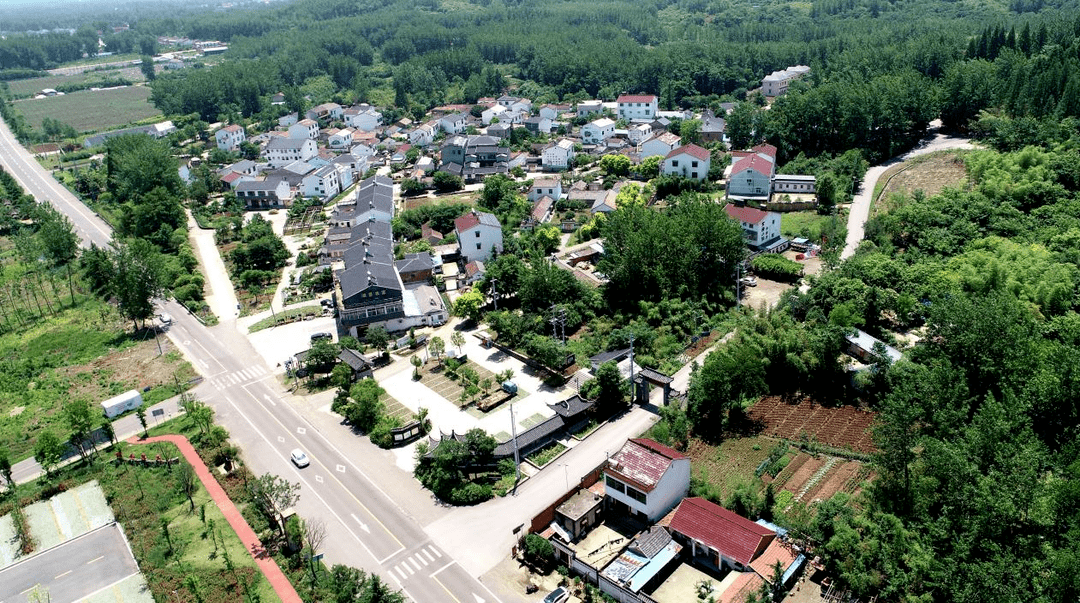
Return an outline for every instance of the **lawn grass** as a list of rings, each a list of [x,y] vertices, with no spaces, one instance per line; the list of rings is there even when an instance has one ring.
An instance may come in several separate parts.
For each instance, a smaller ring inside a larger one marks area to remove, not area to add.
[[[106,131],[161,115],[160,111],[148,101],[151,91],[148,86],[131,86],[115,89],[95,91],[82,91],[60,96],[19,101],[13,104],[33,128],[40,130],[44,117],[50,117],[71,126],[80,133]]]
[[[830,216],[819,214],[815,211],[798,211],[781,213],[781,235],[791,238],[802,237],[807,238],[814,242],[820,242],[822,226],[829,220]]]
[[[162,333],[156,344],[152,331],[133,331],[131,323],[121,318],[111,306],[95,298],[76,294],[76,306],[70,307],[70,297],[59,295],[57,300],[65,304],[61,309],[54,300],[55,314],[35,317],[25,316],[23,325],[12,318],[5,322],[0,338],[0,415],[5,419],[0,425],[0,445],[7,449],[13,461],[31,456],[34,443],[43,430],[50,429],[66,441],[67,430],[62,411],[62,404],[74,399],[84,399],[94,406],[102,400],[131,389],[152,388],[143,394],[144,400],[155,402],[168,398],[186,388],[195,373]],[[157,343],[161,343],[164,354],[159,356]]]
[[[303,319],[308,316],[316,317],[322,315],[322,306],[313,305],[276,312],[276,316],[273,315],[256,322],[248,327],[248,332],[251,333],[273,327],[278,325],[291,323]]]
[[[95,82],[104,82],[109,79],[121,77],[133,82],[137,82],[145,80],[140,71],[137,67],[133,69],[89,71],[83,73],[71,75],[51,75],[35,78],[11,81],[9,83],[9,90],[15,99],[28,98],[46,88],[56,89],[61,86],[75,84],[87,84]]]

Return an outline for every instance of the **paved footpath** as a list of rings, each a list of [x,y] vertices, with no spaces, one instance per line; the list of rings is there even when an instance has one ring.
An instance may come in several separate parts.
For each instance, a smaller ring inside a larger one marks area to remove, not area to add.
[[[175,444],[193,468],[210,495],[246,548],[283,603],[303,603],[294,588],[272,557],[266,553],[262,543],[206,466],[186,437],[178,435],[166,435],[142,439],[133,436],[126,441],[131,444],[146,444],[158,442],[169,442]]]

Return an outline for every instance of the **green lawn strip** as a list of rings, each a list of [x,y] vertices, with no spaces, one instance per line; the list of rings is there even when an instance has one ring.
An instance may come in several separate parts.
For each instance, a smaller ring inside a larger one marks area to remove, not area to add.
[[[385,406],[385,413],[389,416],[399,419],[404,423],[412,419],[414,415],[413,411],[404,405],[384,390],[378,399]]]
[[[249,333],[260,331],[275,326],[301,320],[305,317],[310,316],[319,316],[322,312],[322,308],[316,305],[299,308],[295,308],[276,312],[276,316],[272,316],[259,320],[248,327]]]
[[[798,211],[781,213],[781,234],[789,238],[804,237],[814,241],[819,241],[822,227],[828,220],[829,216],[821,215],[813,211]]]
[[[568,448],[560,442],[554,442],[542,449],[528,456],[527,459],[538,467],[543,467]]]
[[[600,427],[600,423],[593,419],[591,419],[580,427],[573,431],[571,435],[578,439],[583,439],[587,437]]]
[[[421,368],[421,383],[445,399],[462,407],[467,406],[472,400],[462,403],[461,396],[465,388],[460,375],[455,379],[450,379],[446,374],[447,367],[436,362],[430,362]],[[458,371],[466,367],[470,368],[476,372],[481,383],[485,379],[493,379],[492,392],[497,386],[494,382],[494,373],[473,362],[466,362]]]
[[[542,413],[536,413],[524,419],[520,422],[523,429],[528,429],[543,422],[546,418]]]

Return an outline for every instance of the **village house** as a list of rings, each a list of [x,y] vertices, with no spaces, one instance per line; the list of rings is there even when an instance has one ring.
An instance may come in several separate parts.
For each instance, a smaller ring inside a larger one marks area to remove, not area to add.
[[[520,228],[527,231],[533,229],[537,226],[548,222],[552,216],[555,201],[549,196],[545,195],[535,201],[530,214],[523,219]]]
[[[689,548],[691,559],[696,563],[719,570],[727,568],[737,571],[747,571],[751,569],[751,562],[765,551],[777,535],[774,531],[702,498],[695,497],[682,499],[668,525],[675,539]]]
[[[780,96],[786,93],[790,83],[805,76],[811,72],[810,67],[803,65],[797,65],[778,71],[773,72],[766,76],[762,80],[762,93],[767,97],[773,97]]]
[[[527,195],[529,201],[534,202],[544,196],[548,196],[556,200],[561,198],[563,192],[561,179],[557,178],[538,178],[533,181]]]
[[[282,167],[296,161],[307,161],[317,155],[317,148],[314,139],[298,138],[287,138],[273,137],[262,150],[262,156],[271,168]]]
[[[447,115],[439,119],[438,125],[441,129],[451,135],[460,134],[466,129],[468,122],[468,116],[464,113],[456,113]]]
[[[608,460],[603,469],[607,510],[612,512],[640,517],[650,523],[657,521],[673,508],[688,493],[690,478],[690,458],[667,446],[646,438],[630,439]]]
[[[777,174],[773,177],[772,186],[772,194],[816,194],[816,177],[812,175]]]
[[[706,109],[703,113],[701,120],[701,127],[700,134],[702,142],[707,144],[721,142],[726,142],[726,124],[724,119],[714,115],[710,109]]]
[[[432,277],[435,260],[430,252],[421,252],[417,253],[405,254],[402,259],[395,262],[395,266],[401,278],[403,284],[421,283],[430,281]]]
[[[622,95],[617,98],[617,115],[619,119],[624,119],[628,121],[640,120],[651,121],[658,115],[658,97],[654,95]]]
[[[354,131],[349,128],[345,128],[328,135],[327,140],[327,145],[332,149],[338,149],[338,150],[350,148],[352,144]]]
[[[318,105],[310,109],[305,113],[305,117],[310,120],[319,121],[324,123],[341,120],[343,115],[343,108],[339,104],[330,102]]]
[[[663,132],[648,139],[640,145],[640,158],[643,160],[652,156],[656,156],[665,157],[673,151],[681,146],[681,138],[678,136],[669,132]]]
[[[510,123],[496,123],[485,128],[486,134],[495,138],[504,139],[508,138],[513,127]]]
[[[551,119],[541,116],[535,116],[525,119],[522,123],[528,131],[534,134],[549,134],[553,128],[553,124]]]
[[[456,219],[454,223],[461,257],[467,262],[477,260],[489,260],[493,250],[503,251],[503,237],[501,225],[494,214],[474,210]]]
[[[509,148],[500,145],[500,140],[490,136],[466,136],[458,135],[447,139],[440,151],[440,170],[462,178],[467,182],[474,182],[493,174],[504,174],[508,172]]]
[[[671,176],[677,176],[701,181],[707,179],[710,167],[710,152],[706,149],[693,144],[689,144],[672,150],[663,160],[661,170],[664,175]]]
[[[302,179],[300,188],[304,197],[316,198],[325,200],[338,194],[341,189],[340,175],[335,165],[330,164],[319,168],[308,174]]]
[[[218,149],[231,152],[238,150],[240,146],[246,139],[246,134],[245,129],[241,126],[233,124],[220,129],[215,134],[215,138]]]
[[[294,112],[282,116],[278,118],[278,126],[281,127],[287,128],[297,123],[299,120],[298,114]]]
[[[559,115],[570,111],[572,107],[568,104],[545,104],[540,107],[538,113],[541,117],[545,117],[553,121],[557,119]]]
[[[580,101],[576,106],[575,111],[578,116],[586,116],[595,113],[601,113],[603,110],[603,102],[599,100],[586,100],[584,101]]]
[[[343,113],[343,120],[348,126],[361,131],[373,131],[377,129],[381,122],[382,118],[382,114],[373,106],[365,104],[345,109]]]
[[[589,123],[583,126],[581,130],[581,135],[583,143],[588,144],[603,144],[605,140],[609,138],[613,135],[615,122],[607,118],[600,118]]]
[[[235,191],[237,198],[244,202],[246,209],[263,209],[287,207],[292,202],[292,194],[290,186],[284,179],[275,177],[268,177],[263,180],[246,180],[241,182],[236,186]]]
[[[732,165],[727,185],[727,196],[732,199],[745,200],[766,201],[770,198],[772,182],[775,171],[776,153],[776,147],[766,144],[756,146],[749,152],[732,152]]]
[[[319,123],[311,119],[303,119],[289,126],[288,131],[288,138],[295,139],[305,139],[318,140],[320,130]]]
[[[743,230],[748,246],[756,250],[770,248],[772,244],[780,239],[781,218],[779,213],[764,211],[753,207],[728,204],[724,209],[727,215],[739,223]]]
[[[541,162],[544,169],[548,171],[560,171],[568,169],[571,165],[575,154],[573,141],[565,138],[544,148],[542,155]]]
[[[510,111],[506,106],[499,104],[495,104],[483,110],[481,114],[481,122],[485,125],[489,125],[496,119],[502,121],[501,117]]]
[[[409,131],[407,135],[410,144],[421,147],[429,145],[433,143],[437,133],[434,124],[430,122],[421,125]]]
[[[651,137],[653,132],[651,124],[646,123],[632,125],[627,131],[627,138],[630,143],[636,146]]]

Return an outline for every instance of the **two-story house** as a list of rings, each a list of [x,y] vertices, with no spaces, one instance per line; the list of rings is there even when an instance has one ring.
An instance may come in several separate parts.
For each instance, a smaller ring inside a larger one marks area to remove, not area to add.
[[[700,132],[701,140],[705,143],[726,142],[726,123],[724,119],[715,115],[710,109],[706,109],[702,115]]]
[[[352,146],[354,130],[349,128],[345,128],[332,133],[327,138],[327,144],[329,148],[338,150],[347,149]]]
[[[468,122],[468,116],[464,113],[454,113],[443,116],[438,123],[441,129],[451,135],[459,134],[466,129]]]
[[[782,95],[786,93],[790,83],[810,73],[810,67],[803,65],[797,65],[778,71],[773,72],[766,76],[762,80],[762,93],[767,97],[774,97]]]
[[[288,127],[288,138],[297,139],[306,139],[317,140],[319,136],[320,130],[319,124],[315,120],[309,119],[303,119]]]
[[[561,198],[563,192],[561,179],[557,178],[539,178],[532,181],[532,185],[527,193],[527,197],[530,202],[534,202],[542,197],[547,196],[555,200]]]
[[[553,123],[551,119],[541,116],[535,116],[526,119],[522,122],[528,131],[534,134],[549,134],[553,128]]]
[[[246,139],[246,134],[245,129],[241,126],[233,124],[220,129],[215,134],[215,138],[218,149],[225,151],[236,151],[239,147]]]
[[[770,244],[780,238],[781,218],[779,212],[771,212],[747,206],[741,206],[733,204],[729,204],[724,207],[726,215],[739,223],[743,230],[748,246],[757,249],[767,248]]]
[[[563,113],[570,111],[571,107],[569,104],[546,104],[541,106],[538,112],[539,115],[554,121]]]
[[[476,260],[485,261],[490,259],[493,250],[503,251],[503,237],[501,225],[494,214],[474,210],[456,219],[454,224],[459,246],[460,254],[467,262]]]
[[[568,169],[571,165],[575,155],[574,144],[572,140],[564,138],[555,143],[544,148],[541,160],[543,168],[548,171],[560,171]]]
[[[603,101],[599,100],[585,100],[577,103],[575,110],[578,116],[584,116],[596,113],[601,113],[603,110]]]
[[[318,105],[308,110],[305,114],[305,118],[315,121],[329,122],[341,120],[343,115],[343,108],[339,104],[331,102]]]
[[[271,168],[279,168],[297,161],[306,161],[316,156],[318,151],[315,141],[311,139],[273,137],[262,150],[262,156]]]
[[[434,124],[429,122],[421,125],[409,131],[407,137],[411,145],[423,147],[431,144],[435,139],[437,132]]]
[[[647,438],[629,439],[618,452],[609,459],[603,468],[603,474],[607,507],[615,512],[638,516],[651,523],[657,521],[672,509],[689,492],[690,474],[690,458],[678,451]]]
[[[332,164],[328,164],[317,169],[308,174],[302,179],[300,188],[303,196],[321,199],[327,199],[339,193],[341,189],[340,180],[340,175],[336,166]]]
[[[672,150],[662,161],[661,172],[666,176],[677,176],[701,181],[707,179],[710,167],[711,159],[709,151],[694,144],[689,144]]]
[[[509,111],[508,107],[500,104],[495,104],[481,111],[481,122],[485,125],[491,124],[493,120],[498,119],[502,121],[501,117]]]
[[[627,131],[627,138],[630,143],[637,146],[652,136],[653,130],[650,123],[642,123],[630,126]]]
[[[581,130],[582,141],[586,144],[601,144],[613,135],[615,123],[613,120],[606,118],[600,118],[584,125]]]
[[[294,112],[285,115],[278,118],[278,126],[286,128],[296,124],[299,120],[298,114]]]
[[[776,149],[773,145],[763,144],[755,147],[749,152],[738,152],[732,153],[732,167],[728,178],[727,191],[727,197],[735,199],[764,201],[769,199],[771,195],[772,180],[775,172]]]
[[[624,119],[628,121],[639,120],[651,121],[657,117],[658,107],[658,97],[654,95],[622,95],[617,98],[617,115],[619,119]]]
[[[490,136],[468,136],[458,135],[447,139],[440,151],[440,162],[439,169],[460,177],[469,182],[477,181],[489,175],[508,173],[509,149],[500,145],[500,139]]]
[[[346,109],[343,114],[343,119],[347,125],[358,130],[368,132],[373,131],[380,125],[382,118],[382,114],[373,106],[364,104]]]
[[[665,157],[674,150],[681,146],[681,139],[679,136],[669,132],[663,132],[644,141],[640,146],[640,158],[643,159],[653,156]]]
[[[262,209],[286,207],[291,204],[292,196],[291,188],[286,180],[276,177],[269,177],[263,180],[248,180],[240,182],[234,189],[238,199],[244,202],[246,209]]]

